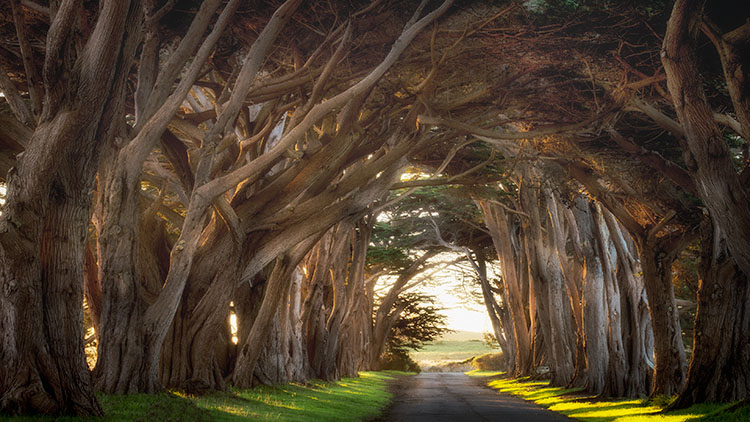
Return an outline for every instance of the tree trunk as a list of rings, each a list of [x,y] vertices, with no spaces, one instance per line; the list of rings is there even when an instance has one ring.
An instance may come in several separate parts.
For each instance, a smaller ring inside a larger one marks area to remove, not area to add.
[[[649,236],[641,241],[639,247],[644,284],[648,299],[653,331],[655,366],[653,386],[651,396],[665,395],[670,396],[678,393],[683,388],[686,377],[686,360],[684,346],[682,341],[678,310],[675,301],[672,280],[672,264],[679,250],[675,248],[666,251],[655,236]]]
[[[300,243],[285,255],[277,259],[272,272],[267,281],[262,301],[256,317],[244,342],[240,345],[237,361],[231,376],[233,385],[238,388],[248,388],[252,386],[253,374],[256,364],[271,331],[271,323],[276,315],[285,294],[289,292],[289,285],[297,265],[320,236],[314,236]]]
[[[606,210],[601,210],[612,237],[613,244],[617,252],[618,270],[617,276],[622,296],[622,328],[628,372],[623,397],[646,397],[651,390],[654,365],[652,360],[653,348],[646,338],[653,338],[647,301],[641,277],[635,276],[640,270],[634,257],[637,253],[635,246],[630,238],[626,238],[613,215]]]
[[[183,300],[173,321],[172,326],[162,348],[160,380],[165,387],[178,388],[192,394],[204,394],[211,391],[227,389],[224,379],[228,374],[228,349],[232,347],[229,323],[230,307],[230,300],[239,276],[240,259],[236,250],[228,250],[211,242],[204,249],[205,255],[198,257],[183,295]]]
[[[240,249],[222,221],[216,215],[204,230],[204,239],[196,254],[195,262],[182,295],[182,299],[162,348],[160,367],[160,380],[165,387],[182,389],[196,394],[226,389],[225,377],[229,375],[235,347],[229,323],[230,302],[234,297],[236,309],[241,309],[244,304],[237,303],[236,292],[242,262]]]
[[[608,228],[605,222],[601,206],[596,204],[596,238],[598,246],[598,252],[602,260],[608,321],[607,328],[607,339],[609,351],[609,368],[605,388],[601,396],[608,397],[624,397],[628,374],[628,365],[623,337],[622,304],[618,273],[617,253]]]
[[[302,341],[299,310],[301,305],[300,300],[300,291],[302,276],[301,270],[294,270],[288,292],[284,295],[280,306],[272,322],[273,326],[271,333],[260,355],[253,375],[259,384],[274,385],[295,382],[306,382],[309,371],[304,346]]]
[[[516,233],[510,230],[507,216],[494,205],[485,201],[480,201],[479,205],[484,215],[485,222],[490,232],[496,250],[501,263],[505,295],[513,328],[513,337],[515,341],[515,363],[514,376],[520,376],[529,375],[532,367],[531,340],[529,333],[529,323],[524,304],[524,297],[521,276],[516,267],[521,254]]]
[[[124,88],[138,41],[138,34],[126,34],[125,27],[136,27],[140,16],[140,3],[136,1],[103,1],[100,6],[96,26],[73,66],[61,56],[72,51],[73,29],[65,22],[77,20],[78,7],[67,7],[57,13],[49,29],[47,59],[44,67],[46,96],[39,124],[22,158],[18,160],[18,171],[9,176],[7,198],[0,222],[0,280],[3,290],[0,302],[0,411],[14,414],[31,413],[63,413],[83,415],[101,415],[101,410],[94,396],[84,351],[82,318],[84,246],[87,239],[91,208],[90,197],[102,147],[112,135],[113,119],[122,112]]]
[[[586,360],[586,390],[592,394],[599,395],[603,393],[606,387],[606,379],[609,368],[609,352],[607,342],[607,325],[606,302],[602,264],[597,252],[595,239],[596,223],[593,214],[593,206],[583,195],[575,198],[574,212],[578,226],[585,268],[583,287],[583,319],[584,349]]]
[[[101,324],[102,330],[98,350],[98,358],[94,373],[97,390],[113,394],[129,394],[141,392],[157,392],[161,387],[158,377],[158,367],[153,367],[153,362],[157,363],[161,344],[155,344],[150,340],[154,334],[146,328],[146,310],[161,291],[161,285],[168,270],[170,245],[163,221],[144,219],[141,224],[125,224],[123,219],[117,219],[105,213],[110,207],[102,207],[105,212],[101,217],[105,222],[110,216],[110,223],[104,223],[98,237],[100,248],[100,278],[102,282],[103,303]],[[134,207],[123,205],[122,211],[131,211],[134,218],[140,218],[141,214],[137,201]],[[135,230],[140,231],[136,241]],[[120,214],[124,218],[128,214]],[[119,225],[111,222],[124,223]]]
[[[503,361],[505,366],[507,366],[508,358],[510,352],[508,342],[503,329],[503,325],[500,318],[501,310],[496,301],[487,276],[486,260],[479,250],[474,252],[476,259],[473,258],[469,249],[466,249],[466,254],[475,271],[476,271],[480,281],[480,286],[486,311],[491,323],[494,335],[500,347],[504,354]],[[513,368],[506,367],[502,369],[507,371]]]
[[[357,222],[356,230],[353,230],[353,251],[346,286],[347,301],[349,305],[346,311],[340,338],[339,354],[337,358],[339,374],[343,377],[353,377],[358,375],[358,371],[365,370],[369,362],[369,347],[371,343],[372,327],[372,311],[373,291],[367,284],[365,280],[365,268],[367,260],[367,252],[370,242],[373,226],[376,220],[376,216],[371,215]]]
[[[669,408],[674,409],[687,408],[696,403],[713,402],[732,402],[747,398],[750,394],[750,285],[748,278],[739,268],[730,255],[718,226],[714,224],[713,230],[708,229],[701,242],[701,280],[698,295],[698,305],[695,322],[693,352],[688,372],[687,383],[684,389]]]
[[[59,173],[57,191],[44,216],[28,211],[21,217],[13,219],[21,224],[17,232],[21,237],[17,250],[10,253],[4,247],[0,252],[0,279],[3,283],[4,293],[1,299],[3,342],[0,351],[3,367],[0,371],[0,411],[13,414],[34,413],[64,413],[98,415],[101,411],[94,396],[84,352],[83,337],[82,283],[83,243],[88,227],[90,202],[87,195],[77,195],[69,189],[79,181]],[[13,252],[28,254],[24,259]]]
[[[688,170],[694,179],[699,197],[726,238],[726,244],[733,258],[745,274],[750,274],[750,192],[735,168],[731,152],[716,123],[704,89],[698,67],[696,50],[702,7],[701,2],[696,0],[680,0],[675,2],[664,39],[661,56],[667,79],[667,83],[676,112],[685,134],[680,140]],[[734,70],[734,74],[728,75],[726,81],[738,116],[744,127],[749,127],[747,104],[747,92],[741,88],[747,86],[748,72],[746,68],[727,62],[727,51],[719,51],[726,71]]]

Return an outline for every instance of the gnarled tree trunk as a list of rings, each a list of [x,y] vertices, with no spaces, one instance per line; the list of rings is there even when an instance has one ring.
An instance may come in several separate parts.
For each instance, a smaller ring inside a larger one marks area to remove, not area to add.
[[[140,1],[101,1],[96,25],[81,52],[73,53],[79,8],[74,1],[65,1],[60,6],[49,28],[44,77],[46,93],[39,123],[22,158],[18,160],[17,170],[8,179],[7,201],[2,211],[0,246],[0,339],[0,411],[14,414],[33,413],[65,413],[83,415],[101,415],[101,410],[94,396],[84,352],[82,317],[84,247],[87,238],[91,209],[90,197],[102,147],[112,136],[113,121],[122,113],[124,87],[138,42],[138,33],[128,29],[137,27],[140,16]],[[76,57],[75,63],[62,57]]]
[[[686,408],[696,403],[711,402],[730,402],[745,399],[750,395],[750,285],[748,278],[736,264],[727,248],[718,225],[704,228],[701,253],[701,279],[698,295],[698,305],[695,322],[693,352],[688,372],[687,383],[675,402],[669,406],[673,409]]]
[[[588,392],[599,395],[603,393],[606,387],[606,379],[609,368],[609,354],[607,339],[606,293],[604,289],[604,279],[601,259],[597,252],[597,248],[595,236],[596,223],[592,204],[584,196],[577,196],[574,203],[574,213],[576,217],[585,269],[584,274],[582,302],[583,310],[583,325],[584,347],[586,362],[585,387]]]
[[[515,230],[511,231],[511,224],[507,221],[510,217],[497,206],[486,201],[479,201],[479,205],[484,216],[485,222],[489,230],[496,250],[500,259],[503,278],[505,299],[508,307],[513,329],[513,337],[515,341],[515,363],[514,376],[530,375],[532,365],[532,347],[530,335],[529,318],[525,310],[522,277],[517,266],[521,261],[520,257],[522,253],[520,247],[518,236]],[[520,268],[521,272],[526,268]]]

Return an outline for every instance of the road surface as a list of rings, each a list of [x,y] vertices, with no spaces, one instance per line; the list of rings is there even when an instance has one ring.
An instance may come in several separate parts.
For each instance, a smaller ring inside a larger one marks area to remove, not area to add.
[[[473,422],[496,421],[513,422],[517,421],[528,422],[571,422],[572,420],[514,396],[504,395],[483,385],[484,380],[469,377],[462,373],[423,373],[418,375],[405,377],[399,380],[393,389],[394,397],[393,404],[382,420],[393,422]]]

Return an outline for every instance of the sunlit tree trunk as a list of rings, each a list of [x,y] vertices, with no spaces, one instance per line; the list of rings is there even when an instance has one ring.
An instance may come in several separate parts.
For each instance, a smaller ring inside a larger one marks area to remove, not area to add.
[[[660,234],[674,214],[668,214],[657,224],[644,227],[617,201],[601,186],[589,169],[571,164],[569,170],[573,176],[613,214],[628,231],[638,246],[644,285],[648,300],[654,343],[654,356],[655,363],[653,387],[650,395],[672,395],[680,391],[685,381],[686,362],[672,280],[672,262],[691,236],[685,232],[671,232]]]
[[[527,230],[531,253],[529,257],[531,276],[534,281],[536,298],[537,324],[543,331],[553,385],[566,385],[574,374],[574,332],[573,317],[564,276],[562,264],[555,245],[554,228],[549,214],[558,207],[550,188],[541,188],[538,181],[532,179],[534,170],[528,170],[525,187],[520,191],[524,209],[531,218]]]
[[[646,396],[650,392],[654,366],[653,359],[653,337],[650,317],[642,279],[636,274],[641,271],[636,259],[637,252],[632,241],[622,230],[612,214],[603,208],[601,212],[604,217],[617,253],[618,271],[617,276],[620,287],[622,299],[622,331],[626,334],[623,338],[627,364],[627,374],[624,393],[620,396],[629,397],[639,397]]]
[[[288,306],[288,301],[282,300],[289,291],[289,286],[297,265],[303,258],[306,253],[319,238],[319,235],[305,240],[292,249],[287,255],[277,258],[272,271],[266,282],[259,308],[247,335],[239,346],[237,361],[231,376],[233,385],[239,388],[247,388],[253,385],[253,375],[256,365],[271,332],[273,327],[272,323],[276,318],[282,303]]]
[[[532,367],[531,342],[528,317],[524,305],[524,297],[521,276],[517,268],[521,254],[519,240],[515,231],[511,232],[510,225],[508,221],[510,217],[497,206],[486,201],[478,201],[484,216],[485,222],[490,232],[496,250],[501,263],[505,296],[513,329],[513,337],[515,341],[515,363],[514,376],[529,375]]]
[[[476,272],[480,282],[480,287],[482,292],[483,302],[493,330],[493,334],[504,354],[503,359],[506,371],[512,369],[509,364],[509,358],[512,352],[508,340],[501,317],[503,311],[496,301],[495,296],[487,276],[487,265],[485,259],[480,250],[474,251],[473,256],[470,250],[466,249],[467,258]]]

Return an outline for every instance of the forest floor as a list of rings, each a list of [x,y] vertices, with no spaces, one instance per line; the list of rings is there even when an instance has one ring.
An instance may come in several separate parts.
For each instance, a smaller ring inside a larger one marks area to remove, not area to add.
[[[392,371],[378,372],[361,372],[359,378],[346,378],[335,382],[311,381],[305,384],[290,384],[275,386],[263,386],[246,390],[236,390],[197,397],[185,396],[178,393],[145,394],[121,396],[100,395],[99,399],[105,413],[103,418],[48,417],[9,417],[0,415],[0,422],[117,422],[124,421],[151,422],[236,422],[249,420],[311,422],[329,421],[334,422],[352,422],[373,419],[390,403],[391,395],[387,389],[388,383],[404,373]]]
[[[715,404],[706,404],[696,405],[684,410],[669,412],[661,412],[667,403],[642,399],[630,400],[599,400],[594,397],[579,394],[576,390],[548,387],[549,381],[534,381],[527,379],[512,379],[504,378],[502,372],[472,371],[467,374],[476,377],[484,377],[485,384],[501,393],[514,395],[575,419],[591,422],[750,422],[750,406],[733,409],[731,405]]]

